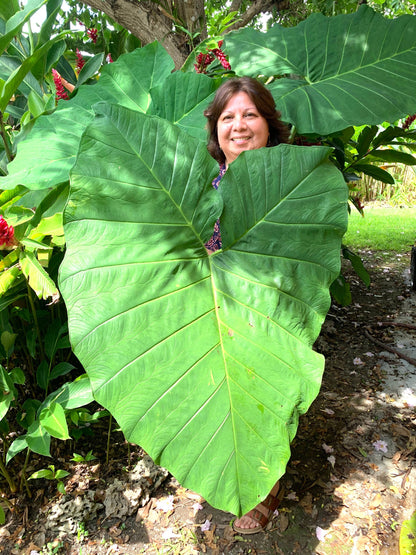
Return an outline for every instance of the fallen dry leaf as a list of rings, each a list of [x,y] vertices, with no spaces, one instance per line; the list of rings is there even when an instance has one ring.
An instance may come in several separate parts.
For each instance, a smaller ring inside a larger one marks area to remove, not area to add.
[[[288,528],[289,524],[289,517],[284,513],[280,513],[279,516],[278,524],[279,530],[282,534]]]
[[[312,514],[313,510],[312,502],[313,500],[311,493],[307,493],[300,501],[299,504],[307,514]]]
[[[380,493],[377,493],[373,500],[371,502],[369,506],[370,509],[374,509],[380,506],[383,500],[383,499]]]

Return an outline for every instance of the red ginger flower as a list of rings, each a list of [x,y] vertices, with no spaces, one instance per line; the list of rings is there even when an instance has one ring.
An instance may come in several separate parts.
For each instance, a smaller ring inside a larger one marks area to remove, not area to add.
[[[196,59],[197,64],[194,64],[195,69],[197,73],[206,73],[206,69],[209,64],[214,60],[214,58],[211,54],[207,53],[208,54],[199,53]]]
[[[89,28],[88,30],[87,28],[87,33],[88,37],[92,40],[94,44],[97,42],[98,34],[98,30],[95,28]]]
[[[85,62],[81,53],[77,47],[76,52],[77,62],[76,67],[76,71],[81,71],[85,64]]]
[[[113,60],[111,54],[112,53],[108,53],[106,57],[107,64],[108,63],[113,63]]]
[[[0,246],[3,245],[7,247],[9,247],[15,244],[14,234],[14,230],[13,226],[7,224],[6,220],[4,220],[3,216],[0,216]]]
[[[416,118],[416,114],[413,115],[409,116],[408,116],[405,121],[402,127],[404,129],[409,129],[410,126]]]
[[[226,57],[223,51],[219,48],[216,48],[212,50],[213,53],[217,58],[225,69],[230,70],[231,68],[231,66]]]
[[[65,90],[61,80],[61,77],[58,72],[54,69],[52,69],[52,73],[54,82],[56,89],[56,95],[57,99],[61,99],[68,100],[69,98],[67,93]]]

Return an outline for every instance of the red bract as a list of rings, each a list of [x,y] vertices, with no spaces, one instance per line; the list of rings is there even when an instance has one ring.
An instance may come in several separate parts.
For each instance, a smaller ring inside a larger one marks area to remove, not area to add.
[[[65,90],[63,85],[61,81],[61,77],[58,72],[54,69],[52,69],[52,73],[55,86],[56,90],[56,95],[57,99],[61,99],[68,100],[69,98],[67,93]]]
[[[407,117],[402,127],[404,129],[409,129],[410,125],[416,120],[416,114]]]
[[[108,63],[113,63],[113,60],[111,54],[112,53],[108,53],[106,57],[107,64]]]
[[[209,64],[214,60],[214,57],[208,53],[206,54],[200,53],[197,55],[196,62],[197,62],[194,66],[197,73],[206,73],[206,69]]]
[[[98,33],[97,29],[93,28],[89,28],[87,31],[87,33],[88,37],[92,40],[95,45],[96,41],[97,43]]]
[[[11,246],[14,244],[14,230],[13,226],[7,224],[6,220],[1,216],[0,217],[0,245],[5,245],[6,247]]]
[[[225,69],[230,70],[231,68],[231,66],[226,57],[224,53],[221,49],[217,48],[212,50],[213,53],[217,58]]]
[[[76,71],[81,71],[85,64],[85,62],[81,53],[77,47],[76,52],[77,62],[76,67]]]

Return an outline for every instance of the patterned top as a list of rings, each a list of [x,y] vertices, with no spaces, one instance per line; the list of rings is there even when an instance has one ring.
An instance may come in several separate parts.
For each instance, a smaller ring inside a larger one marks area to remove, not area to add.
[[[214,230],[213,234],[211,238],[204,246],[211,251],[216,251],[222,248],[222,244],[220,228],[220,222],[218,218],[214,226]],[[225,174],[226,168],[225,164],[221,164],[218,176],[213,180],[212,185],[215,189],[218,189],[219,184],[224,174]]]

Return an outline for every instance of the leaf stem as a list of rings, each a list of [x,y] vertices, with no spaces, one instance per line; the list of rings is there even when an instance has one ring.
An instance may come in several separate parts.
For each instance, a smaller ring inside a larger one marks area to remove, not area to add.
[[[112,420],[112,416],[111,413],[109,418],[108,435],[107,440],[106,459],[106,464],[110,463],[109,462],[109,456],[110,442],[111,432]]]
[[[31,309],[34,321],[37,336],[39,343],[39,347],[41,356],[41,360],[45,360],[45,357],[40,330],[36,312],[36,308],[34,302],[31,288],[27,280],[27,286],[29,302]]]
[[[1,458],[0,459],[0,472],[6,480],[9,486],[11,493],[15,493],[17,490],[17,488],[15,484],[13,479],[8,472]]]
[[[20,491],[22,490],[22,487],[24,483],[29,498],[33,497],[32,496],[29,488],[27,482],[25,473],[29,459],[30,452],[30,448],[28,447],[27,446],[25,461],[22,468],[21,472]]]
[[[0,111],[0,134],[2,138],[7,158],[9,162],[13,160],[13,157],[8,140],[7,139],[7,134],[5,128],[4,122],[3,113],[4,112]]]

